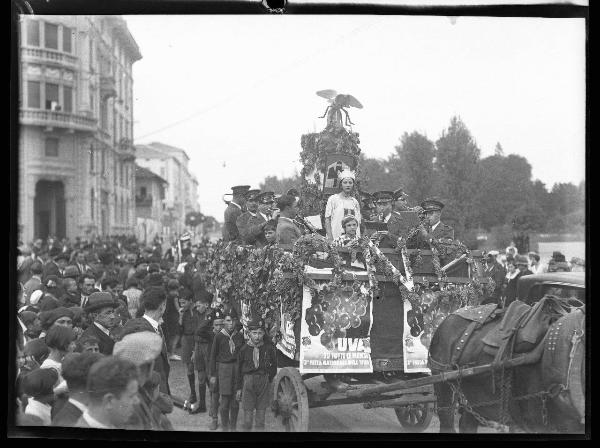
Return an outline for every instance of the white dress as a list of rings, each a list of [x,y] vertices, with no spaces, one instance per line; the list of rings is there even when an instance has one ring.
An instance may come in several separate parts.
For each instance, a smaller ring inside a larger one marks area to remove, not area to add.
[[[345,197],[342,192],[329,197],[325,211],[325,218],[331,218],[331,225],[332,235],[334,240],[338,238],[343,234],[342,221],[346,216],[351,215],[357,219],[359,226],[357,230],[357,237],[360,237],[360,223],[361,221],[360,206],[356,198],[352,197]]]

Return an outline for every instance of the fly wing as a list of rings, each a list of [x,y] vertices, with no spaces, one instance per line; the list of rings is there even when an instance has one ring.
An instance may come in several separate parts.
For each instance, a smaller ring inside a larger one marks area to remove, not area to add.
[[[328,89],[324,90],[318,91],[315,93],[319,96],[330,100],[334,99],[337,94],[338,93],[334,90]]]
[[[346,95],[346,98],[348,106],[349,106],[361,109],[363,106],[356,98],[351,95]]]

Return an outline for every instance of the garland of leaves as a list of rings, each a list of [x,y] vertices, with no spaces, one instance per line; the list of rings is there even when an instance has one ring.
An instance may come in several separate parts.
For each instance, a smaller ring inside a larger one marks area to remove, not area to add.
[[[280,308],[294,320],[300,318],[302,310],[302,287],[308,286],[313,297],[321,292],[333,292],[342,287],[344,274],[343,261],[336,248],[319,235],[307,234],[297,240],[292,253],[286,252],[275,244],[258,249],[253,247],[219,243],[209,249],[209,262],[204,273],[205,283],[210,291],[219,293],[224,304],[245,303],[250,306],[251,314],[262,318],[267,322],[275,322]],[[354,254],[360,250],[364,256],[372,297],[378,297],[378,282],[375,276],[376,272],[398,285],[403,298],[411,303],[412,309],[421,313],[428,311],[442,313],[465,306],[477,304],[485,288],[479,281],[479,269],[470,256],[466,259],[474,268],[474,276],[467,285],[449,285],[444,282],[412,284],[412,262],[407,254],[406,244],[399,241],[399,248],[404,262],[406,277],[400,272],[368,237],[363,237],[351,242],[348,246]],[[305,271],[305,267],[316,252],[326,252],[332,265],[332,280],[324,285],[318,285]],[[453,242],[451,250],[447,248],[447,241],[432,242],[433,261],[439,266],[439,253],[450,254],[467,249],[461,242]],[[355,279],[351,288],[356,291],[360,288],[361,283]],[[493,285],[487,284],[485,289],[493,292]],[[285,276],[285,272],[293,274],[291,278]],[[277,327],[277,338],[281,337]]]

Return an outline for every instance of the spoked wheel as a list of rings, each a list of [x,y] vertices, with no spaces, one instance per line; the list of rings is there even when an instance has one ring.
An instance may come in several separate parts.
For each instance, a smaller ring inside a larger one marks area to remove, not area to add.
[[[273,409],[276,420],[281,423],[285,431],[290,432],[308,432],[309,413],[308,396],[306,387],[303,382],[301,375],[296,368],[288,367],[283,367],[277,374],[273,382],[273,390],[274,394]]]
[[[417,403],[410,405],[394,408],[396,415],[405,432],[421,432],[428,428],[433,415],[433,403]]]

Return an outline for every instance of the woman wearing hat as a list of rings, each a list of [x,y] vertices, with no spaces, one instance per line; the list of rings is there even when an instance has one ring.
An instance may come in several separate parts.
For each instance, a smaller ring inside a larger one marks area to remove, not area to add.
[[[351,215],[355,217],[360,227],[361,218],[360,205],[357,199],[353,195],[355,184],[355,174],[349,170],[345,170],[339,173],[338,177],[340,181],[341,192],[333,195],[328,198],[325,213],[325,225],[327,234],[327,238],[330,242],[340,237],[343,233],[342,221],[346,216]],[[360,238],[360,228],[358,226],[356,235]]]

